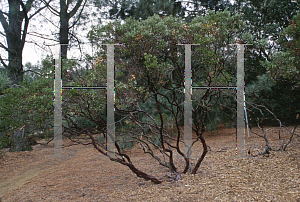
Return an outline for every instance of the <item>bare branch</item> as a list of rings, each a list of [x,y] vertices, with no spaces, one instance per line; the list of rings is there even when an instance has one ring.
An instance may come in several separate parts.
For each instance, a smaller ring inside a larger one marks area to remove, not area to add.
[[[27,14],[28,12],[26,7],[27,5],[30,6],[29,8],[30,8],[33,0],[28,0],[26,6],[24,4],[22,0],[20,0],[21,7],[22,7],[25,20],[24,26],[23,33],[20,46],[19,47],[19,51],[23,50],[24,44],[25,44],[25,40],[27,32],[29,20]]]
[[[7,69],[8,67],[8,65],[6,65],[1,56],[0,54],[0,61],[5,68]]]
[[[35,16],[37,14],[43,10],[43,9],[47,7],[48,4],[49,6],[49,3],[53,0],[49,0],[49,2],[47,2],[45,6],[41,7],[33,14],[29,17],[29,20]],[[27,6],[27,5],[26,4],[26,6]]]
[[[0,47],[4,49],[8,52],[12,53],[13,52],[9,50],[5,45],[0,42]]]
[[[70,18],[73,17],[81,5],[83,0],[77,0],[77,2],[74,8],[69,12],[69,16]]]
[[[41,15],[49,22],[54,26],[59,29],[59,28],[60,27],[55,24],[50,20],[42,14],[40,12],[40,16]]]
[[[85,0],[85,1],[82,8],[79,13],[78,16],[78,17],[74,22],[69,28],[70,29],[76,25],[80,18],[84,9],[87,2],[87,0]]]
[[[294,128],[293,132],[287,144],[283,146],[283,151],[285,151],[287,146],[289,145],[292,140],[293,137],[298,126],[297,124]]]
[[[42,34],[41,34],[34,32],[30,33],[27,33],[27,35],[29,35],[37,37],[44,39],[49,40],[56,42],[59,42],[57,40],[49,38],[43,37],[46,35]]]
[[[4,16],[4,12],[3,14],[2,10],[0,10],[0,21],[5,32],[6,34],[8,31],[8,22],[7,22],[5,17]]]
[[[55,9],[51,6],[50,5],[51,0],[48,2],[45,1],[47,0],[42,0],[45,5],[49,8],[50,12],[57,16],[59,16],[60,12]]]

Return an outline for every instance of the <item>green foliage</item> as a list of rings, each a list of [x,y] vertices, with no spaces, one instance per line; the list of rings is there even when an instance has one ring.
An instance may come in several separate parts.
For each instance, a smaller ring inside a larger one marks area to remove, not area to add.
[[[53,76],[47,76],[47,73],[50,73],[49,70],[53,71],[53,65],[50,56],[43,61],[43,65],[41,68],[41,75],[35,77],[35,79],[29,76],[24,78],[24,82],[20,83],[19,87],[8,88],[3,91],[3,95],[0,99],[0,112],[1,134],[1,143],[2,147],[10,147],[11,143],[11,136],[18,127],[25,125],[27,129],[28,133],[32,133],[36,131],[43,131],[51,129],[53,126]]]
[[[95,133],[104,127],[105,128],[104,124],[106,123],[106,104],[105,89],[77,89],[76,88],[64,89],[62,98],[64,104],[62,105],[63,119],[63,126],[66,132],[73,132],[74,126],[83,128],[88,129],[90,133]],[[65,80],[69,80],[63,85],[68,86],[105,86],[106,78],[106,68],[104,64],[102,58],[98,58],[92,69],[88,69],[82,68],[73,60],[63,60],[63,67],[62,71],[65,75]],[[86,58],[90,60],[90,56],[87,55]],[[98,121],[100,120],[104,122]]]
[[[158,146],[162,146],[161,145],[160,137],[156,135],[154,135],[153,139],[154,143]]]
[[[266,67],[260,63],[262,62],[267,61],[272,61],[272,57],[273,51],[279,48],[281,44],[278,42],[281,32],[284,28],[288,27],[290,23],[293,18],[297,13],[299,9],[299,3],[294,1],[286,0],[264,0],[260,1],[254,0],[247,1],[241,0],[237,0],[235,3],[235,12],[242,13],[242,18],[247,24],[245,30],[251,34],[252,41],[250,41],[251,46],[247,46],[245,53],[245,80],[246,84],[250,83],[256,80],[257,76],[267,73]],[[249,44],[249,40],[243,42]]]
[[[298,49],[299,45],[299,29],[300,19],[299,14],[294,17],[290,25],[281,32],[280,35],[279,41],[282,48],[279,50],[271,52],[269,56],[269,60],[264,61],[260,61],[260,63],[266,70],[266,74],[260,75],[257,80],[252,82],[252,84],[247,87],[246,91],[250,97],[245,100],[263,104],[269,108],[276,116],[286,124],[296,124],[296,116],[300,109],[298,104],[300,99],[299,94],[300,74],[299,57],[299,53]],[[277,122],[269,113],[266,118],[275,123]]]
[[[140,19],[144,20],[151,16],[155,14],[165,15],[169,16],[170,15],[184,17],[186,8],[182,4],[181,2],[172,1],[164,0],[138,0],[140,1],[126,0],[116,1],[108,0],[100,1],[98,0],[93,2],[97,7],[102,8],[105,6],[109,6],[110,10],[109,11],[109,19],[122,19],[124,20],[131,17],[137,20]]]
[[[119,143],[120,147],[120,148],[122,151],[127,150],[128,150],[132,149],[135,145],[131,138],[127,136],[121,136],[117,142]]]
[[[29,62],[28,61],[25,65],[26,70],[25,71],[26,73],[24,75],[24,80],[27,81],[32,82],[32,81],[37,79],[41,76],[39,74],[40,72],[40,66],[38,65],[33,65]]]
[[[252,35],[255,36],[255,40],[264,39],[270,37],[274,40],[278,39],[279,35],[281,30],[289,25],[290,20],[292,20],[293,16],[297,14],[297,10],[299,10],[299,3],[288,0],[261,0],[263,1],[251,0],[246,2],[242,0],[237,0],[236,3],[238,6],[237,10],[242,13],[243,13],[242,17],[248,24],[247,28]]]
[[[206,15],[208,10],[213,10],[214,12],[223,11],[227,8],[231,8],[234,10],[230,1],[231,0],[197,0],[189,1],[187,5],[186,2],[182,1],[156,0],[123,0],[119,1],[111,0],[103,0],[101,1],[97,0],[93,2],[98,8],[102,8],[107,5],[110,8],[109,13],[109,19],[122,19],[124,20],[131,17],[137,20],[144,20],[154,15],[160,15],[160,17],[169,16],[171,15],[184,18],[186,22],[190,22],[194,18],[197,16],[202,16]]]
[[[1,143],[2,147],[8,147],[12,144],[11,140],[11,136],[18,127],[25,125],[28,132],[27,132],[26,136],[37,131],[44,131],[47,138],[53,136],[53,115],[54,110],[53,99],[53,78],[54,62],[52,57],[48,56],[43,60],[41,65],[33,66],[31,64],[27,64],[27,68],[31,70],[27,72],[24,78],[24,82],[20,83],[19,88],[8,88],[2,92],[5,94],[1,97],[0,108],[0,115]],[[104,90],[99,94],[97,90],[82,90],[73,89],[65,91],[64,89],[63,98],[63,115],[72,117],[73,121],[81,127],[93,127],[97,125],[91,120],[87,119],[87,108],[92,111],[92,116],[105,116],[102,112],[104,109],[105,101]],[[72,74],[69,74],[70,70],[74,70],[77,64],[74,60],[62,60],[62,75],[64,82],[66,79],[69,85],[91,85],[91,83],[82,83],[82,80]],[[88,72],[81,71],[81,79],[86,78],[86,82],[91,79],[85,75],[91,75],[93,69]],[[103,82],[99,76],[92,79],[94,81]],[[64,127],[68,123],[67,120],[63,119]],[[80,105],[83,105],[83,111],[80,111]],[[83,97],[80,101],[79,97]]]
[[[10,81],[8,77],[6,69],[2,68],[0,68],[0,95],[3,95],[3,91],[9,87],[10,83]]]
[[[159,108],[163,115],[165,127],[172,120],[174,124],[174,116],[170,111],[164,108],[171,108],[171,104],[163,95],[169,96],[170,101],[178,100],[179,103],[183,102],[184,94],[182,93],[184,84],[184,48],[175,44],[182,43],[201,44],[198,46],[193,46],[192,60],[193,68],[193,77],[197,85],[223,86],[235,84],[236,58],[226,56],[236,54],[234,48],[230,49],[223,48],[228,44],[233,43],[235,38],[250,38],[246,33],[242,34],[240,30],[244,28],[245,23],[240,20],[240,15],[233,15],[228,11],[214,13],[215,12],[209,12],[208,16],[196,18],[189,23],[185,23],[183,19],[170,16],[163,18],[157,15],[150,17],[146,20],[142,21],[136,20],[129,18],[123,24],[118,21],[113,22],[103,26],[94,26],[88,35],[91,42],[103,41],[101,43],[121,43],[125,46],[115,48],[116,73],[121,72],[116,78],[116,102],[117,106],[123,109],[129,109],[136,104],[154,118],[159,126],[160,122],[160,118],[154,98],[151,98],[157,90],[162,95],[157,95],[158,100],[164,105]],[[217,107],[213,107],[213,112],[210,116],[210,120],[216,124],[221,121],[215,118],[219,112]],[[165,87],[177,89],[176,98],[171,91],[165,89]],[[182,126],[183,124],[183,117],[180,111],[177,118]],[[147,117],[141,114],[138,119],[146,121]],[[200,98],[192,99],[198,102]],[[176,114],[178,109],[174,109]],[[224,115],[224,118],[229,115]]]
[[[300,110],[299,102],[300,98],[300,92],[299,88],[293,88],[296,83],[291,81],[282,79],[275,82],[270,75],[260,75],[257,81],[254,82],[246,88],[247,95],[245,100],[255,103],[263,104],[276,115],[278,119],[282,121],[282,123],[287,125],[296,123],[296,117]],[[278,120],[275,120],[273,116],[265,111],[264,114],[265,123],[270,124],[276,124]],[[249,119],[256,122],[256,117],[252,113],[248,113]],[[257,109],[255,114],[260,116],[260,113]]]
[[[257,99],[259,99],[260,95],[269,93],[272,89],[272,88],[275,84],[275,83],[270,76],[271,75],[260,75],[262,76],[258,76],[258,79],[250,85],[249,84],[246,88],[247,95],[250,97],[247,100],[254,102],[257,102]]]
[[[282,51],[274,54],[274,60],[270,63],[265,64],[269,69],[269,71],[272,75],[275,80],[279,77],[282,77],[289,80],[300,83],[300,65],[299,61],[300,57],[300,20],[300,14],[295,15],[289,26],[282,31],[281,36],[279,41],[282,46]]]
[[[90,120],[87,119],[83,117],[78,117],[74,116],[75,122],[79,127],[86,128],[96,127],[96,124]]]
[[[5,132],[8,128],[8,127],[4,121],[0,119],[0,149],[4,148],[5,147],[10,147],[11,143],[11,139],[5,133]],[[4,90],[8,88],[9,88],[10,82],[10,81],[7,75],[7,71],[3,68],[1,68],[0,71],[0,100],[4,95]]]
[[[1,127],[0,138],[0,149],[5,148],[10,148],[13,143],[12,139],[11,139],[10,135],[4,133],[5,127]]]

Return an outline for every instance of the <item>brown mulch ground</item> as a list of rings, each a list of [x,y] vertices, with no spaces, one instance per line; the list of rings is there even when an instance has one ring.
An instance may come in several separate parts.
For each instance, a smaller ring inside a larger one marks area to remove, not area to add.
[[[135,148],[130,154],[133,162],[138,168],[147,173],[155,176],[164,181],[162,184],[156,185],[148,181],[138,178],[126,167],[111,161],[104,157],[92,147],[79,145],[63,148],[64,159],[51,158],[54,151],[52,146],[35,145],[32,152],[8,152],[0,161],[0,194],[2,202],[9,201],[98,201],[207,201],[293,201],[300,202],[300,138],[296,138],[287,149],[287,151],[272,152],[269,156],[265,156],[239,158],[235,157],[235,129],[223,129],[210,133],[206,133],[204,136],[212,151],[208,152],[196,175],[186,174],[181,175],[182,179],[178,182],[166,177],[168,169],[158,165],[156,161]],[[246,148],[253,154],[257,154],[256,148],[262,151],[265,142],[251,133],[250,138],[246,137]],[[278,138],[277,128],[270,128],[267,133],[275,149],[279,144],[275,142]],[[192,152],[201,152],[200,142]],[[286,141],[288,133],[282,132],[280,137]],[[177,163],[183,162],[181,158],[176,158]],[[64,146],[71,143],[64,140]],[[192,165],[195,165],[195,158]],[[184,168],[179,166],[180,170]]]

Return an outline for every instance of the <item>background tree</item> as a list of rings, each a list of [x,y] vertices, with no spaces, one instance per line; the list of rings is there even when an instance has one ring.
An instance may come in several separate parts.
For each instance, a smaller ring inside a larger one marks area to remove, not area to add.
[[[249,94],[254,98],[256,102],[263,103],[272,111],[286,124],[296,124],[297,122],[296,116],[300,113],[299,100],[300,100],[299,93],[299,80],[300,76],[299,74],[298,47],[299,39],[297,38],[299,34],[299,13],[291,21],[290,25],[279,33],[279,38],[278,40],[279,46],[278,50],[272,52],[269,56],[270,59],[266,61],[261,61],[261,65],[266,69],[266,74],[259,76],[257,82],[253,82],[248,89]]]
[[[33,0],[28,0],[25,5],[22,0],[9,0],[8,3],[9,8],[8,13],[4,12],[1,8],[0,13],[0,21],[2,26],[5,32],[0,34],[6,38],[7,45],[0,43],[1,48],[8,52],[8,64],[5,63],[3,58],[0,55],[0,60],[3,66],[7,69],[9,78],[10,78],[12,84],[17,84],[23,81],[23,74],[22,53],[25,43],[26,36],[29,23],[29,20],[36,15],[36,14],[46,7],[44,6],[38,6],[37,2]],[[29,11],[33,7],[38,8],[32,15],[28,16]],[[24,21],[23,30],[22,28],[23,20]],[[49,0],[48,3],[51,1]]]
[[[60,21],[59,32],[59,43],[62,44],[61,49],[61,55],[62,59],[66,59],[67,57],[67,52],[69,43],[70,35],[73,35],[73,37],[77,37],[71,33],[70,34],[70,29],[72,29],[79,21],[83,16],[82,15],[84,9],[87,2],[87,0],[70,0],[66,1],[64,0],[60,0],[59,3],[59,10],[53,6],[49,4],[47,4],[48,9],[55,15],[59,17]],[[70,20],[74,17],[72,24],[70,26]],[[73,4],[73,8],[71,10],[70,8]]]
[[[289,26],[282,31],[281,34],[280,38],[281,50],[283,53],[281,56],[283,60],[283,64],[285,68],[283,68],[276,73],[275,74],[276,69],[270,67],[268,70],[269,70],[273,77],[274,78],[282,77],[290,80],[299,84],[300,77],[299,73],[300,69],[299,59],[300,59],[300,25],[300,16],[299,11],[290,22]]]
[[[262,1],[252,0],[248,1],[238,0],[234,6],[235,13],[241,13],[243,19],[247,24],[246,31],[250,33],[249,40],[253,41],[253,45],[246,48],[245,56],[249,59],[244,62],[249,67],[245,69],[246,81],[246,85],[252,81],[258,76],[266,73],[266,69],[261,65],[260,61],[271,61],[270,54],[275,51],[279,49],[280,47],[278,40],[280,32],[289,25],[291,21],[296,14],[299,9],[299,3],[288,0],[276,0],[268,1],[264,0]]]
[[[115,19],[120,19],[124,20],[129,17],[132,17],[136,19],[140,19],[144,20],[151,16],[155,14],[163,16],[167,16],[171,15],[179,17],[184,17],[185,13],[185,9],[180,2],[164,0],[160,0],[156,1],[152,0],[147,1],[145,0],[134,1],[130,0],[123,0],[119,1],[113,0],[106,0],[102,1],[96,0],[94,2],[95,6],[101,8],[106,7],[110,8],[108,13],[103,13],[106,18]]]
[[[188,1],[174,0],[149,0],[151,1],[141,0],[136,1],[130,0],[123,0],[119,1],[111,0],[106,0],[102,1],[96,0],[94,2],[96,7],[109,7],[109,12],[104,14],[108,17],[112,19],[120,19],[124,20],[129,17],[133,17],[136,19],[140,19],[144,20],[151,16],[155,14],[162,16],[167,16],[172,15],[177,17],[181,17],[185,19],[185,21],[190,22],[194,17],[199,16],[203,16],[207,14],[209,10],[218,11],[223,11],[227,8],[229,9],[231,5],[229,0],[216,1],[218,0],[192,0]]]
[[[57,14],[60,20],[60,25],[59,38],[62,44],[68,44],[70,39],[79,39],[69,30],[73,29],[73,33],[75,31],[74,27],[79,24],[80,20],[85,18],[87,13],[82,13],[87,1],[60,1],[59,5],[61,8],[60,12],[56,11],[52,5],[53,1],[42,1],[43,8],[42,6],[33,14],[29,17],[27,17],[28,12],[31,7],[36,8],[40,5],[41,2],[28,1],[25,7],[22,1],[9,1],[9,14],[1,10],[1,20],[5,33],[1,33],[7,37],[8,47],[1,43],[2,48],[6,48],[5,50],[10,50],[9,55],[9,60],[16,55],[19,67],[20,68],[8,68],[8,74],[12,74],[14,70],[16,75],[20,74],[22,78],[18,83],[22,83],[24,76],[27,77],[26,81],[27,83],[30,76],[32,81],[42,79],[44,74],[42,68],[45,64],[34,66],[30,64],[26,64],[27,69],[23,71],[22,58],[22,52],[25,42],[25,37],[27,33],[29,19],[30,19],[46,7],[48,7],[52,14]],[[27,135],[36,131],[47,131],[51,125],[48,120],[45,120],[44,124],[36,124],[33,122],[28,120],[28,116],[22,116],[23,120],[16,119],[15,121],[11,120],[13,123],[5,128],[6,132],[10,133],[17,128],[22,126],[26,122],[25,127]],[[34,107],[30,112],[36,116],[34,119],[40,117],[40,110]],[[68,46],[62,46],[62,57],[66,59]],[[4,91],[9,94],[4,97],[16,96],[16,94],[9,91]],[[23,19],[25,18],[24,29],[21,36],[21,27]],[[64,61],[64,67],[68,66],[71,69],[75,68],[68,65],[69,61]],[[21,114],[25,111],[20,108],[18,104],[18,108],[16,105],[16,110],[19,110]],[[67,69],[63,68],[63,73],[67,73]],[[3,82],[3,89],[8,87]],[[20,11],[20,5],[23,7],[23,11]],[[13,52],[12,47],[18,49]],[[4,61],[1,57],[1,62],[5,65]],[[74,8],[70,11],[71,5]],[[7,20],[11,23],[9,24],[5,21]],[[17,63],[10,62],[11,65]],[[71,21],[72,25],[68,25]],[[0,94],[4,94],[3,90]],[[7,19],[4,17],[8,15]],[[18,36],[20,40],[17,40]],[[21,72],[15,72],[20,70]],[[6,104],[6,101],[2,102]],[[11,106],[10,104],[6,106]],[[8,111],[7,113],[12,113]],[[32,89],[34,89],[33,85]]]

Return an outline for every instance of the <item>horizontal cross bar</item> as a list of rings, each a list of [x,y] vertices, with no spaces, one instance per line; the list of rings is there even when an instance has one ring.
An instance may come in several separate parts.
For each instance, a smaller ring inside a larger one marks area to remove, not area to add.
[[[64,86],[66,87],[62,87],[62,89],[105,89],[108,87],[97,87],[99,86],[94,87],[88,86],[90,87],[84,87],[78,86],[80,87],[73,86],[75,87],[71,86],[68,86],[70,87]]]
[[[108,87],[97,87],[99,86],[94,87],[90,86],[88,87],[84,87],[78,86],[80,87],[73,86],[75,87],[71,86],[65,86],[61,88],[64,89],[75,89],[73,88],[78,89],[96,89],[94,88],[101,89],[105,89]],[[236,86],[222,87],[212,87],[205,86],[201,87],[193,87],[191,88],[206,89],[213,89],[211,88],[216,89],[232,89],[237,88]]]
[[[212,89],[210,88],[217,89],[232,89],[237,88],[237,86],[233,86],[223,87],[214,87],[205,86],[201,87],[193,87],[191,88],[196,88],[203,89],[201,88],[206,89]]]

